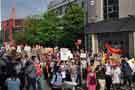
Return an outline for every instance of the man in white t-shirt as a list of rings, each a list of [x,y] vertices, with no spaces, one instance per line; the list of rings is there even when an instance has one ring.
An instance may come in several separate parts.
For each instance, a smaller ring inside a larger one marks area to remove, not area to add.
[[[105,66],[106,68],[105,76],[106,80],[106,84],[107,90],[110,90],[112,83],[112,67],[109,60],[108,61]]]
[[[86,78],[86,74],[87,62],[86,60],[82,60],[81,63],[81,70],[84,81]]]

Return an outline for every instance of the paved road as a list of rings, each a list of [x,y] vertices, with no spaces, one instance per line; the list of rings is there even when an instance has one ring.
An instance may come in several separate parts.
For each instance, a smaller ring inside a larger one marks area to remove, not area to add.
[[[124,85],[126,86],[121,86],[119,90],[135,90],[135,83],[132,83],[131,87]],[[82,88],[81,86],[80,89],[76,89],[79,90],[87,90],[86,85],[87,84],[83,82]],[[112,87],[111,90],[114,90]]]
[[[45,90],[51,90],[51,89],[45,80]]]

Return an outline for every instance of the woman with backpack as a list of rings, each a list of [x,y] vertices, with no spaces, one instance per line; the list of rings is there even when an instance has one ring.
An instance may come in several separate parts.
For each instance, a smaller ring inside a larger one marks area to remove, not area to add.
[[[36,90],[36,69],[33,64],[32,61],[28,61],[26,64],[25,73],[27,77],[27,90]]]
[[[9,78],[7,78],[5,82],[7,89],[8,90],[21,90],[20,85],[21,87],[21,82],[17,75],[16,71],[14,70],[11,74]]]
[[[88,90],[96,90],[96,74],[94,70],[93,70],[89,71],[89,72],[87,76],[87,86]]]
[[[40,58],[39,57],[35,57],[34,62],[34,66],[36,69],[36,74],[37,86],[39,87],[36,87],[40,90],[45,90],[44,84],[45,85],[43,72],[42,67],[40,62]]]

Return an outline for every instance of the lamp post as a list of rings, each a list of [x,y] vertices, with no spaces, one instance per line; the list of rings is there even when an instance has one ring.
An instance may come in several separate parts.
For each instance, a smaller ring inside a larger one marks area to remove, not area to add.
[[[86,32],[88,29],[88,0],[84,0],[84,5],[85,3],[84,8],[85,11],[84,16],[84,36],[85,42],[84,40],[85,44],[85,49],[86,51],[88,47],[87,44],[87,36]]]
[[[87,49],[87,45],[89,45],[89,43],[87,41],[87,32],[85,32],[89,29],[88,25],[92,25],[90,24],[95,22],[97,17],[96,12],[96,0],[85,0],[85,13],[86,11],[85,15],[86,13],[85,17],[84,21],[85,19],[84,25],[85,23],[85,29],[84,27],[85,31],[84,29],[85,37],[85,49]],[[98,51],[98,42],[96,34],[92,33],[91,35],[92,45],[92,49],[93,53],[97,53]]]

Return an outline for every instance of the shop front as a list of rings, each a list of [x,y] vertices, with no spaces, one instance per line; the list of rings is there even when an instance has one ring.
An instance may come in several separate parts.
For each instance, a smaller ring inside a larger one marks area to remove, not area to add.
[[[100,49],[104,49],[104,44],[107,42],[109,42],[112,47],[115,48],[119,48],[125,50],[125,51],[130,57],[134,57],[135,55],[135,18],[131,17],[127,17],[129,18],[124,18],[117,20],[103,21],[95,23],[93,23],[89,24],[88,30],[86,31],[87,35],[86,33],[87,40],[87,44],[88,48],[92,47],[92,51],[94,51],[94,53],[98,53],[99,48]]]

